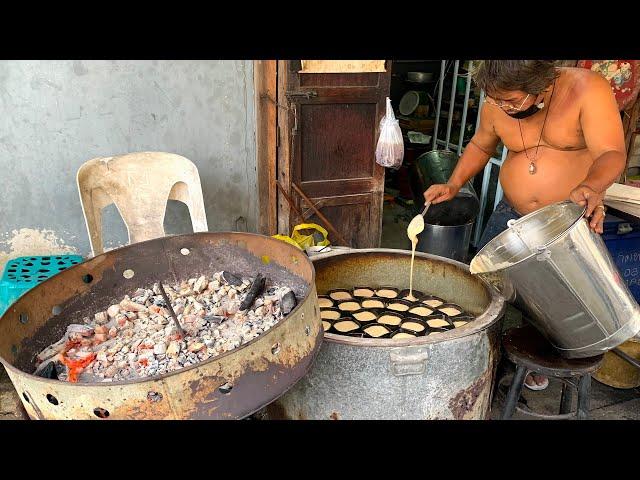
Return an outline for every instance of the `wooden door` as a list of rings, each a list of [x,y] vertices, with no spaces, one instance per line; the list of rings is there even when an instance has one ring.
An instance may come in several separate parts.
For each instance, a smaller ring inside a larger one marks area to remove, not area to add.
[[[375,152],[380,121],[385,112],[385,99],[389,94],[391,61],[386,61],[386,73],[299,73],[301,61],[279,61],[278,98],[280,105],[286,99],[286,116],[279,108],[278,119],[279,126],[278,177],[280,183],[306,221],[323,225],[322,221],[291,185],[293,181],[333,225],[353,248],[378,247],[381,239],[384,180],[384,168],[375,163]],[[280,232],[290,232],[291,227],[303,221],[279,191],[278,212]],[[334,246],[343,243],[330,232],[330,238]]]

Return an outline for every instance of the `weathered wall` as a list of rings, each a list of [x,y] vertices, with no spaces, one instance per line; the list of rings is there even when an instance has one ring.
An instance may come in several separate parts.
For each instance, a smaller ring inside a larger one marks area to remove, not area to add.
[[[77,190],[75,175],[80,165],[91,158],[137,151],[163,151],[180,154],[192,160],[199,168],[210,230],[255,230],[257,221],[255,130],[253,67],[251,61],[0,61],[0,174],[2,189],[0,205],[0,270],[8,257],[70,251],[88,254],[90,247]],[[104,237],[107,248],[127,243],[126,229],[115,207],[105,208]],[[164,225],[168,234],[192,231],[186,205],[170,201]]]

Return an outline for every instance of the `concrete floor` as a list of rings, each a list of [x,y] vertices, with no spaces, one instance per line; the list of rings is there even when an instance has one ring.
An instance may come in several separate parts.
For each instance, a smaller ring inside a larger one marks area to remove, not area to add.
[[[593,380],[590,408],[591,419],[606,420],[618,420],[623,419],[640,420],[640,388],[625,390],[614,389]],[[406,227],[411,218],[411,214],[401,206],[385,203],[383,219],[382,247],[405,249],[409,248],[409,241],[406,235]],[[561,383],[556,380],[551,380],[549,387],[543,391],[535,392],[525,389],[523,396],[529,408],[539,413],[546,414],[557,414],[560,400]],[[0,420],[7,419],[26,419],[26,415],[23,409],[19,398],[2,366],[0,366]],[[510,307],[503,321],[503,330],[522,323],[521,314],[516,310]],[[496,392],[492,406],[491,419],[499,419],[503,404],[502,396]],[[512,375],[512,368],[508,362],[504,361],[499,370],[499,375]],[[517,411],[513,419],[532,419]]]

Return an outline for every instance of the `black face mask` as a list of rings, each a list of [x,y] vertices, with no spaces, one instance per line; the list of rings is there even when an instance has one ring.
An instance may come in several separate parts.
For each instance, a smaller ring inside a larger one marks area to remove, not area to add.
[[[531,116],[540,111],[540,109],[536,104],[532,104],[530,107],[525,110],[519,111],[515,113],[512,114],[508,113],[506,114],[514,118],[519,119],[523,119]]]

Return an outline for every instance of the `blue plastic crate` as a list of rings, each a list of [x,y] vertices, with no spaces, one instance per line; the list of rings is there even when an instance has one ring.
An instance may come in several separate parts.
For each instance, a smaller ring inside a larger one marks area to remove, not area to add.
[[[11,304],[15,302],[21,295],[43,281],[72,266],[81,263],[83,260],[82,256],[76,255],[55,255],[51,256],[30,256],[18,257],[10,260],[6,263],[2,277],[0,280],[0,315],[4,314]]]
[[[615,263],[636,301],[640,302],[640,224],[631,224],[626,221],[613,216],[606,216],[604,227],[603,239]]]

